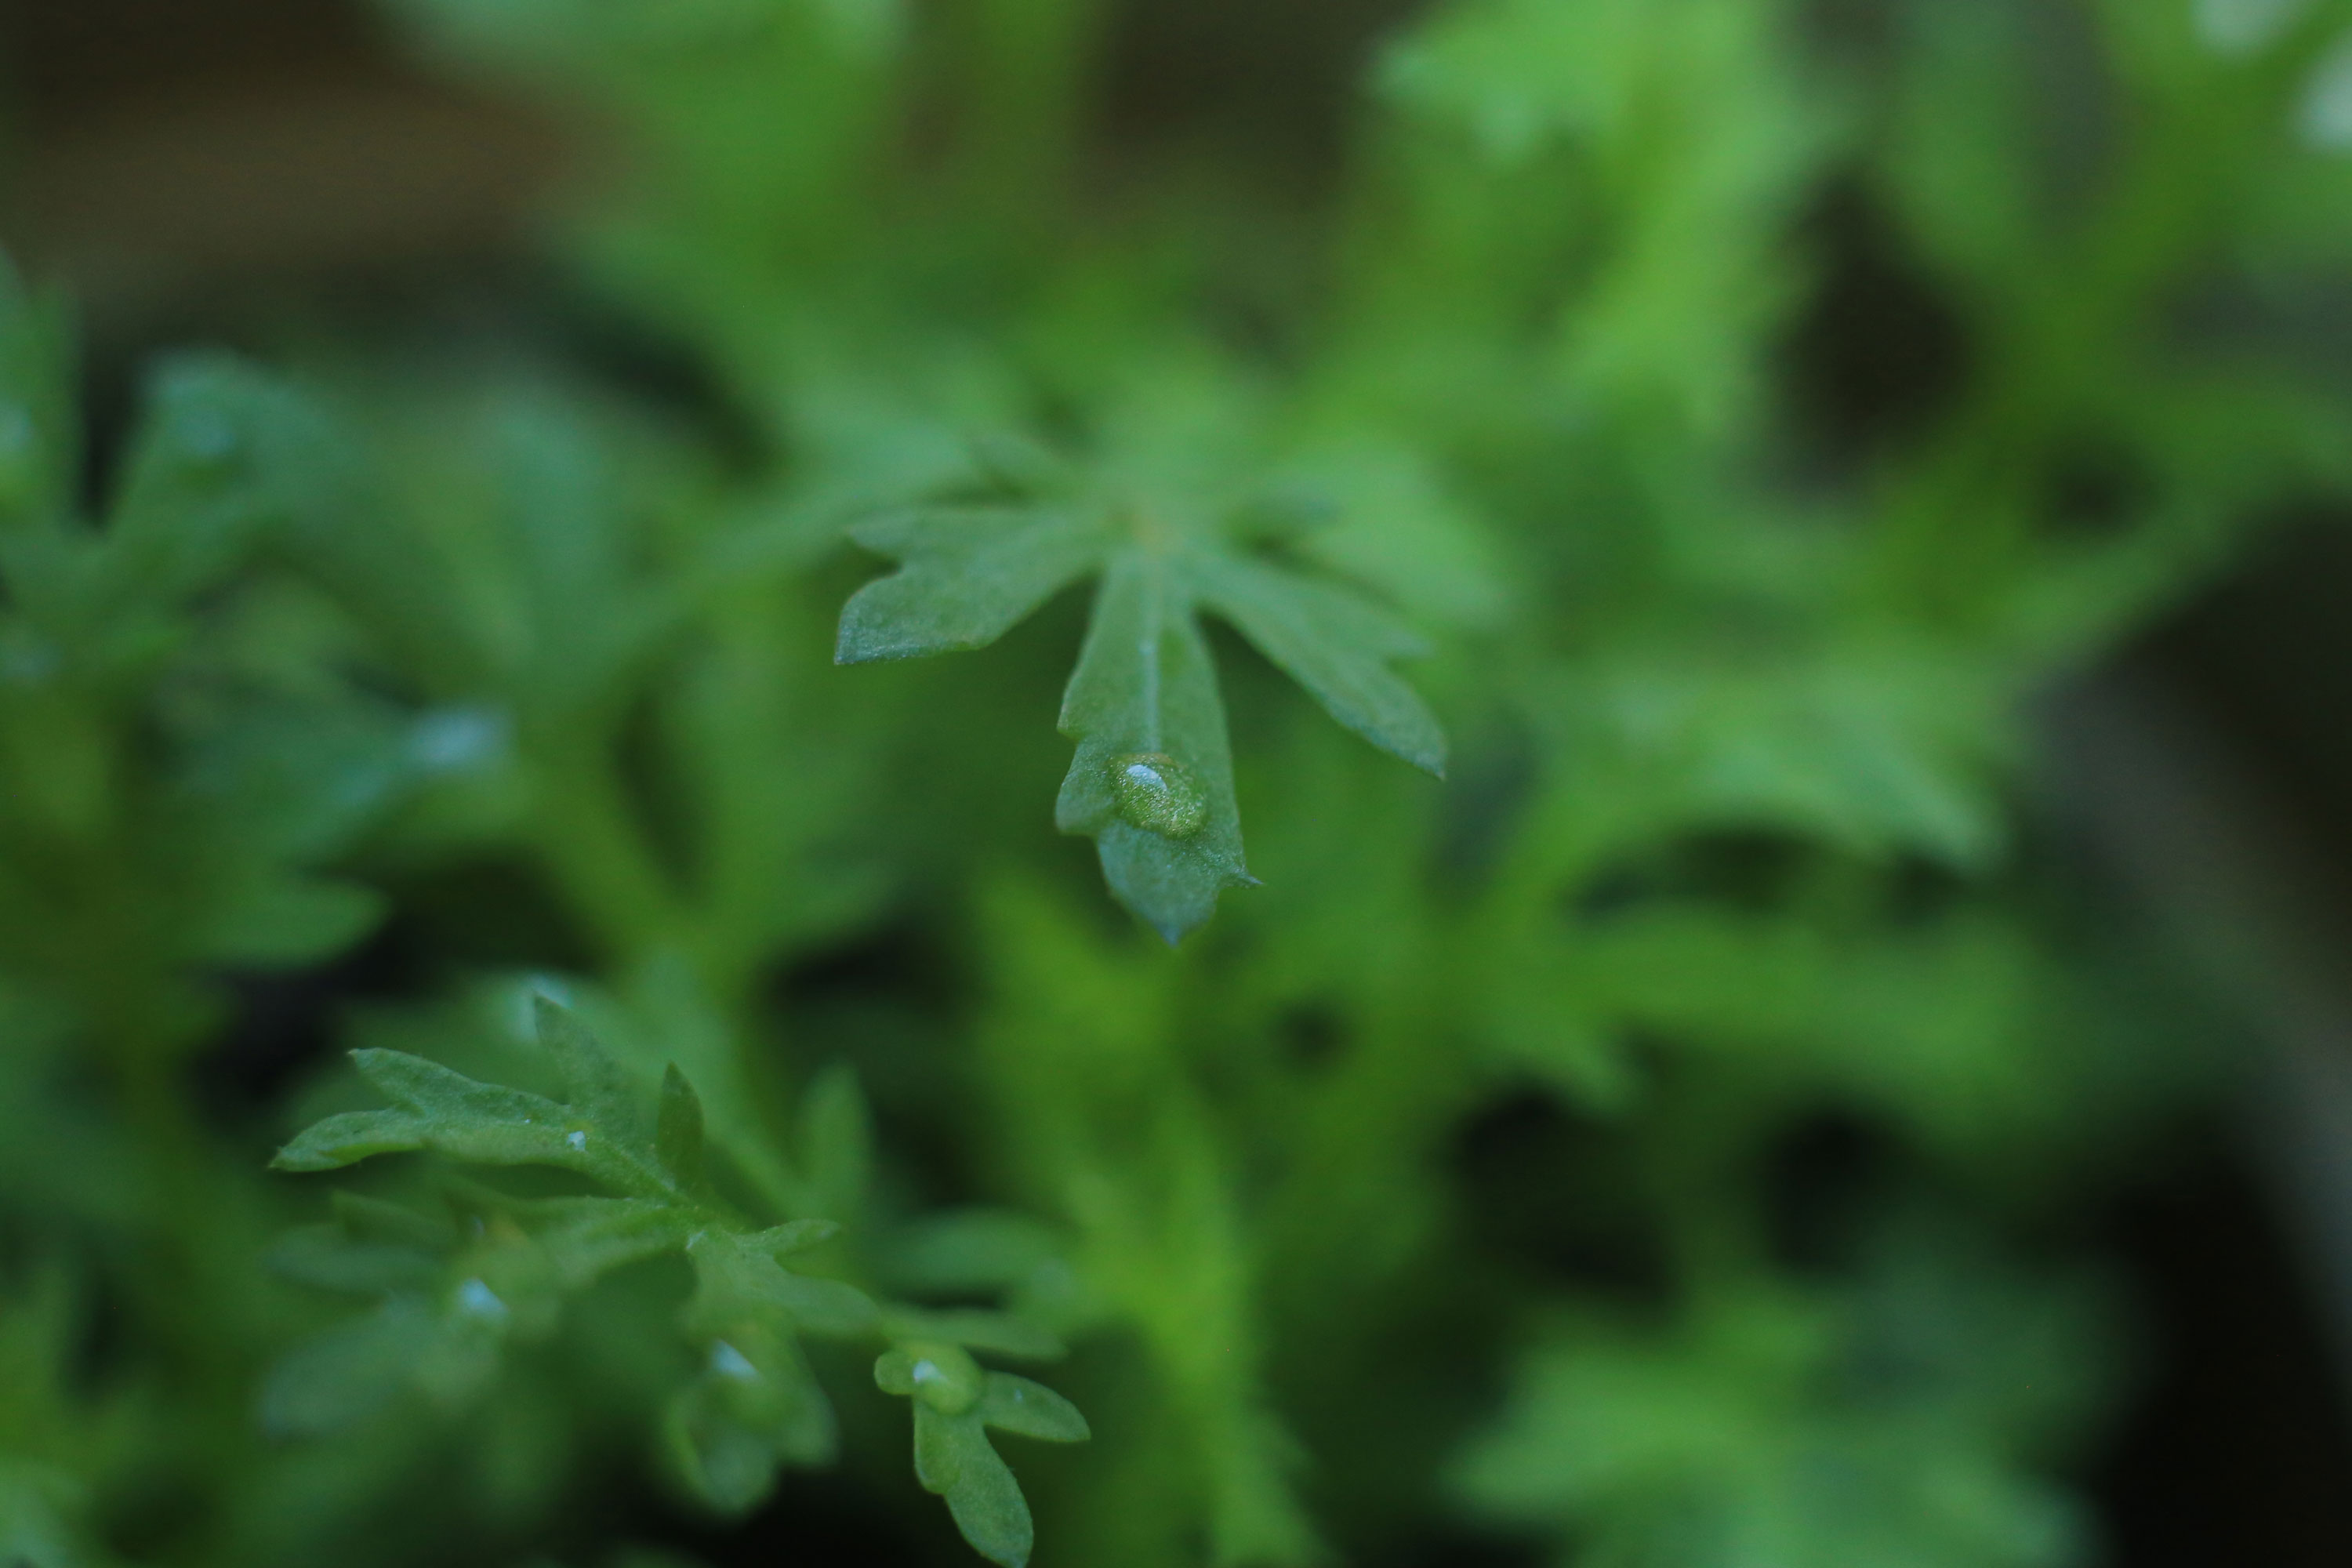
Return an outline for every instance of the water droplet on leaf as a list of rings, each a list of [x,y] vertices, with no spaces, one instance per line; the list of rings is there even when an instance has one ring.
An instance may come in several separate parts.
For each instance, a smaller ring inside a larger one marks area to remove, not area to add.
[[[498,759],[509,747],[510,724],[499,710],[481,707],[453,707],[430,711],[419,718],[410,734],[408,752],[421,770],[433,773],[457,773],[481,767]]]
[[[908,1360],[907,1381],[914,1396],[942,1415],[961,1415],[977,1404],[983,1388],[983,1373],[967,1352],[953,1343],[917,1342],[900,1347]]]
[[[1189,769],[1163,752],[1142,752],[1121,755],[1110,763],[1118,815],[1130,824],[1171,838],[1184,838],[1198,833],[1207,822],[1208,809],[1205,793]]]
[[[478,1277],[465,1279],[457,1289],[456,1304],[460,1311],[471,1316],[494,1321],[504,1321],[509,1315],[509,1306]]]

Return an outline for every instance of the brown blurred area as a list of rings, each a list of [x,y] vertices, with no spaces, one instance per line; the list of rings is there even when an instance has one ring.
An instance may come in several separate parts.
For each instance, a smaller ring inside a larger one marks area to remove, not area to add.
[[[340,277],[362,277],[512,253],[567,161],[555,129],[511,105],[436,79],[403,58],[396,41],[362,8],[329,0],[14,0],[0,10],[0,60],[7,117],[0,184],[0,237],[34,273],[68,285],[96,326],[144,317],[205,314],[206,299]]]

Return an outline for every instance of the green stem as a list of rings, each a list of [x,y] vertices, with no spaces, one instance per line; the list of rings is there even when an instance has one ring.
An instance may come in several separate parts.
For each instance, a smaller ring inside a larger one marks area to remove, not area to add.
[[[665,948],[701,954],[670,876],[664,870],[620,779],[609,736],[601,726],[579,724],[544,731],[533,748],[540,786],[530,829],[544,863],[571,906],[584,919],[602,953],[617,972]]]
[[[739,1163],[761,1196],[788,1217],[803,1217],[809,1210],[794,1173],[778,1152],[786,1147],[781,1089],[771,1055],[756,1047],[756,976],[762,953],[744,950],[730,937],[724,897],[712,908],[692,899],[664,867],[621,778],[609,733],[600,726],[578,724],[542,731],[532,749],[542,787],[533,827],[541,855],[562,896],[588,927],[610,976],[644,976],[664,962],[684,962],[736,1058],[740,1085],[755,1106],[762,1147]]]

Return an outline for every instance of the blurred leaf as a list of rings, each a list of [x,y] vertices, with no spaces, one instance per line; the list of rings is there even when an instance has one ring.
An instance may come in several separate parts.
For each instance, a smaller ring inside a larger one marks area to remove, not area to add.
[[[2051,1492],[1980,1452],[1973,1435],[1912,1421],[1814,1407],[1803,1387],[1820,1353],[1801,1319],[1779,1320],[1751,1302],[1679,1347],[1649,1349],[1595,1341],[1557,1350],[1529,1367],[1521,1406],[1504,1427],[1474,1451],[1461,1472],[1462,1487],[1481,1510],[1500,1518],[1576,1526],[1608,1561],[1722,1565],[1760,1560],[1819,1568],[1903,1562],[1934,1564],[2058,1564],[2074,1559],[2076,1522]]]

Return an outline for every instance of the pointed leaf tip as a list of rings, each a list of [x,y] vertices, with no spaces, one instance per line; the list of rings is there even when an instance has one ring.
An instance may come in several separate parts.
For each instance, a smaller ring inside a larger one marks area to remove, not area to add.
[[[532,1010],[537,1039],[554,1059],[572,1108],[601,1125],[607,1133],[642,1136],[641,1110],[617,1062],[575,1011],[542,992],[534,993]]]
[[[811,1218],[789,1222],[754,1234],[746,1239],[748,1244],[779,1258],[807,1250],[832,1239],[840,1234],[841,1226],[831,1219]]]
[[[1197,568],[1204,602],[1235,626],[1253,646],[1307,690],[1337,721],[1391,754],[1442,779],[1448,756],[1443,729],[1418,693],[1389,667],[1392,661],[1426,653],[1423,640],[1389,612],[1360,594],[1255,561],[1225,556],[1204,562]]]
[[[1086,1417],[1068,1399],[1044,1384],[1014,1374],[992,1372],[986,1374],[985,1388],[977,1409],[978,1418],[986,1426],[1033,1439],[1060,1443],[1090,1441],[1092,1434]]]

